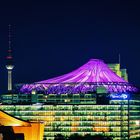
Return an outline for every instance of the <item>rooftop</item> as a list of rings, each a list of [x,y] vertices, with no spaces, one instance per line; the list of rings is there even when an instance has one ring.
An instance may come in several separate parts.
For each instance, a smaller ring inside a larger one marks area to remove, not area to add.
[[[96,88],[101,86],[105,87],[108,91],[109,92],[123,92],[132,91],[132,92],[136,90],[136,88],[132,86],[126,81],[122,78],[120,77],[108,67],[108,65],[104,63],[104,61],[97,59],[90,59],[88,62],[79,68],[67,74],[46,80],[41,81],[33,83],[34,84],[24,84],[21,89],[22,92],[30,92],[33,90],[44,90],[48,93],[49,91],[54,92],[54,91],[58,93],[67,92],[72,89],[74,93],[78,91],[78,92],[82,91],[81,92],[93,91],[97,89]]]

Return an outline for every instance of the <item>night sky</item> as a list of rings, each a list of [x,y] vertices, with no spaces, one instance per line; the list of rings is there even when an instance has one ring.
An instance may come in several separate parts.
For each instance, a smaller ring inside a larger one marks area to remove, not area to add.
[[[139,1],[131,0],[103,0],[90,0],[92,1],[84,0],[76,0],[73,2],[68,0],[60,1],[47,0],[43,2],[31,1],[33,2],[11,1],[6,3],[0,2],[0,92],[5,92],[7,87],[7,72],[5,68],[5,59],[7,54],[8,44],[8,24],[12,24],[12,43],[14,62],[15,67],[13,71],[13,79],[14,83],[29,83],[43,80],[64,74],[78,68],[92,58],[97,58],[102,59],[107,63],[118,63],[118,55],[121,55],[121,68],[127,68],[129,76],[129,82],[137,86],[140,86],[140,58],[140,5]]]

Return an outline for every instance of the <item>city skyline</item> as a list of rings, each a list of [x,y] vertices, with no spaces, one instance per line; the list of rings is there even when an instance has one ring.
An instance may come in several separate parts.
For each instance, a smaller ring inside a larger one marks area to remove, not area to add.
[[[82,1],[72,3],[64,2],[54,3],[50,2],[40,3],[27,3],[1,3],[0,8],[1,17],[0,30],[0,42],[1,46],[0,57],[0,73],[1,77],[0,82],[1,88],[0,92],[6,91],[7,87],[7,72],[5,66],[8,47],[8,26],[10,23],[12,27],[11,32],[12,45],[15,67],[13,71],[13,83],[30,83],[47,79],[67,73],[77,68],[86,62],[91,58],[97,58],[105,60],[106,63],[119,63],[119,53],[121,56],[121,68],[127,68],[129,81],[134,85],[139,86],[140,82],[138,74],[140,70],[139,59],[139,53],[140,47],[139,38],[140,24],[139,15],[140,11],[139,7],[139,3],[129,1],[113,2],[89,2],[85,3]]]

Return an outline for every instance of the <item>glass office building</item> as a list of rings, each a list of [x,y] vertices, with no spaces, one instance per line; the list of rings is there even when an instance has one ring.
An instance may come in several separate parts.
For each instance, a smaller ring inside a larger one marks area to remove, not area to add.
[[[103,61],[91,59],[88,63],[76,70],[70,73],[63,76],[58,77],[44,81],[38,82],[31,84],[26,84],[18,86],[18,92],[11,94],[9,93],[1,95],[1,103],[0,109],[18,118],[25,120],[33,121],[38,122],[42,122],[45,124],[44,135],[44,139],[50,140],[54,138],[55,135],[60,134],[67,136],[72,134],[77,133],[81,135],[89,134],[93,135],[100,134],[111,137],[115,140],[131,140],[140,139],[140,95],[137,88],[131,85],[127,81],[127,75],[126,70],[120,70],[120,64],[111,64],[107,66]]]

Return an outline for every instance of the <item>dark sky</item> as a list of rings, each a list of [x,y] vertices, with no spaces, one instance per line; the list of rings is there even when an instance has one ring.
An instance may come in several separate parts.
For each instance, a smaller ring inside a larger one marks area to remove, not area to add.
[[[129,76],[129,81],[135,85],[140,86],[140,76],[139,78],[140,67],[140,4],[138,0],[109,0],[90,0],[92,1],[84,0],[74,1],[74,2],[67,0],[62,1],[58,0],[47,0],[40,2],[33,1],[24,2],[20,1],[0,2],[0,92],[5,91],[7,86],[7,72],[5,68],[5,58],[7,54],[8,44],[8,24],[12,24],[12,42],[14,61],[15,67],[13,71],[13,75],[14,83],[29,83],[46,79],[70,72],[87,62],[91,58],[97,58],[102,59],[107,63],[118,63],[118,54],[121,53],[121,64],[122,68],[127,68]]]

